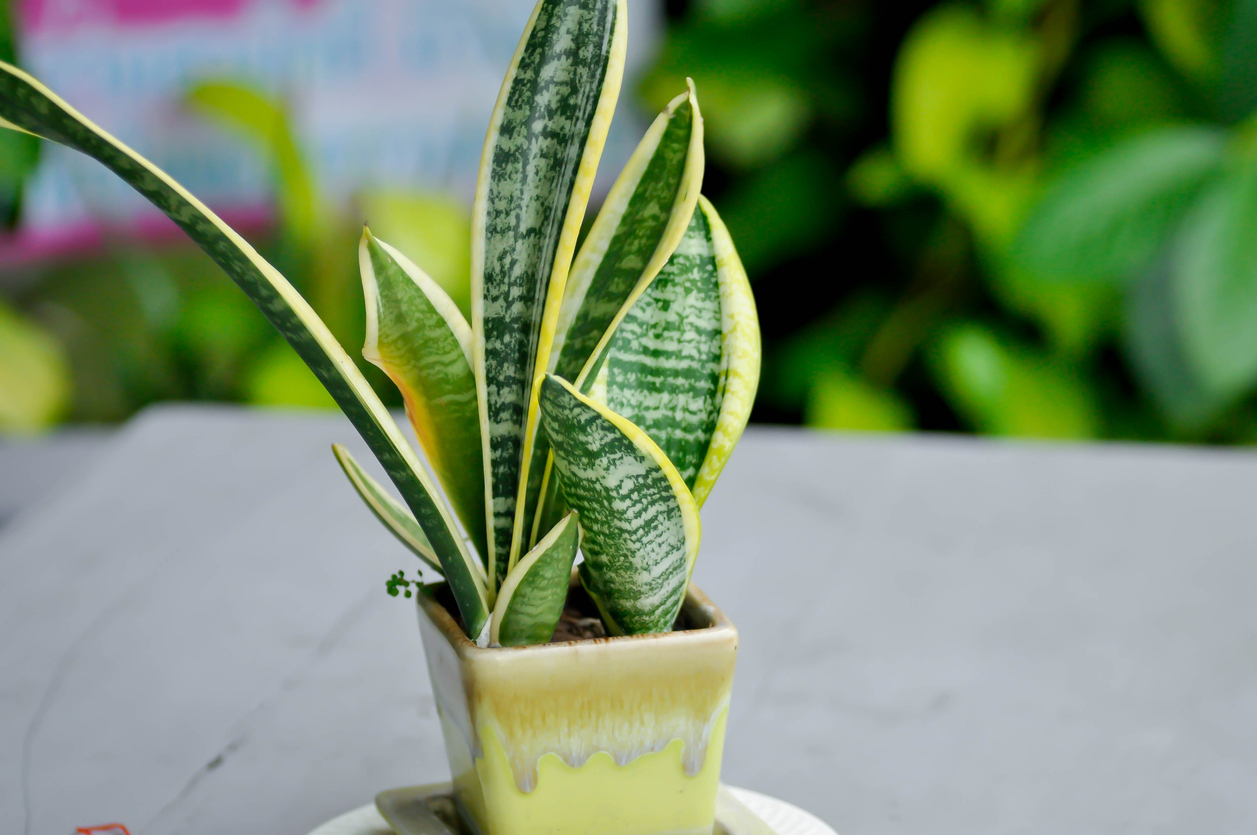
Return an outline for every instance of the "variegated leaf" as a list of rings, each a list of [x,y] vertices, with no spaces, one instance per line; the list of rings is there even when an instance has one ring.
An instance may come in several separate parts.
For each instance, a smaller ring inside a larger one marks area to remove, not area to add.
[[[444,504],[435,498],[436,488],[398,427],[353,362],[312,309],[287,281],[234,231],[169,176],[86,119],[27,73],[6,64],[0,64],[0,126],[23,130],[94,157],[164,212],[213,258],[248,295],[318,377],[381,462],[431,542],[471,635],[478,638],[488,625],[490,615],[484,589],[475,572],[475,563]]]
[[[596,380],[605,381],[605,391],[596,398],[646,432],[663,450],[690,488],[705,458],[720,409],[721,330],[720,288],[709,226],[702,211],[695,211],[685,237],[650,287],[640,296],[617,329],[605,365]]]
[[[691,81],[688,91],[676,97],[654,121],[614,184],[577,255],[563,293],[548,370],[568,380],[574,380],[616,316],[634,294],[645,288],[660,270],[682,238],[700,192],[704,167],[703,122]],[[549,450],[544,438],[530,433],[526,438],[521,501],[517,506],[513,559],[539,518],[537,506]]]
[[[491,643],[506,646],[520,646],[547,643],[552,636],[562,614],[568,594],[572,566],[580,544],[580,530],[576,513],[569,513],[510,571],[501,587],[492,619]]]
[[[675,98],[655,120],[613,186],[576,257],[565,290],[555,337],[551,371],[564,379],[575,379],[621,308],[639,286],[643,290],[667,262],[685,234],[701,190],[704,165],[703,122],[692,84],[689,90]]]
[[[534,402],[532,390],[536,368],[545,370],[564,284],[622,78],[627,28],[625,0],[539,0],[513,58],[492,116],[482,159],[473,214],[472,282],[474,365],[479,393],[489,525],[488,548],[491,583],[504,576],[509,558],[527,419]]]
[[[346,447],[340,444],[333,444],[333,452],[346,475],[364,502],[377,518],[383,524],[409,549],[427,565],[439,572],[441,567],[429,541],[410,512],[396,500],[358,464]]]
[[[605,610],[608,629],[621,634],[642,634],[669,631],[683,602],[700,540],[699,511],[682,479],[659,447],[640,429],[605,406],[580,394],[570,383],[547,374],[540,390],[541,422],[553,448],[554,473],[572,510],[579,511],[588,586]]]
[[[473,543],[483,558],[487,551],[485,526],[483,464],[475,380],[471,366],[472,332],[454,303],[439,285],[399,251],[377,239],[365,228],[358,251],[366,308],[366,336],[362,356],[383,370],[402,393],[408,416],[433,469]]]
[[[746,276],[720,219],[708,201],[702,199],[684,239],[658,277],[632,307],[618,327],[598,381],[605,380],[605,390],[598,399],[645,431],[664,450],[694,493],[700,508],[748,420],[759,373],[760,340],[754,302]]]
[[[706,198],[700,198],[698,206],[708,222],[719,280],[721,312],[721,328],[720,407],[715,429],[692,489],[695,501],[702,507],[747,425],[756,395],[761,369],[761,337],[755,301],[747,275],[724,223]]]

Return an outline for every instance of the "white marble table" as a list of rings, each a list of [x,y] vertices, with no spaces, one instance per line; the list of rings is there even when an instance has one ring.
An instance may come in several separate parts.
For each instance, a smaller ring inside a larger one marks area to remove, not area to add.
[[[725,761],[725,779],[810,808],[842,833],[1220,833],[1257,831],[1257,458],[1252,453],[1136,447],[1001,444],[958,438],[859,438],[760,429],[750,433],[707,506],[697,581],[741,627],[742,645]],[[71,835],[74,827],[120,821],[138,835],[253,833],[296,835],[392,786],[447,777],[412,609],[383,592],[388,573],[414,563],[358,502],[330,455],[328,444],[355,436],[340,417],[247,412],[228,408],[163,408],[137,418],[49,499],[30,504],[0,531],[0,833]],[[0,445],[0,496],[40,459]]]

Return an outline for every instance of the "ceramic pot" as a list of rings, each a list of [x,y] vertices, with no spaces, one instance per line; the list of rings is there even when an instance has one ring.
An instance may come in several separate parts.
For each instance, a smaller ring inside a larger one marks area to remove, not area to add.
[[[465,820],[483,835],[665,835],[710,835],[713,826],[727,711],[737,651],[737,630],[704,594],[691,585],[678,625],[683,629],[664,634],[618,637],[511,648],[480,648],[469,640],[438,598],[419,594],[420,627],[459,809]]]

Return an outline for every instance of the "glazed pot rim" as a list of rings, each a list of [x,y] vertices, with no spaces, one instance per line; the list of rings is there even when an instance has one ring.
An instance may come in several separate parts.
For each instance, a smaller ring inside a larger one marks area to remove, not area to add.
[[[574,648],[589,648],[602,647],[607,652],[618,646],[639,645],[643,642],[705,641],[728,632],[736,633],[736,628],[724,613],[691,581],[681,610],[693,623],[700,624],[690,629],[662,633],[582,639],[525,646],[507,647],[481,647],[468,638],[448,609],[429,591],[422,588],[416,596],[416,605],[456,651],[461,656],[502,657],[503,653],[536,655],[568,651]],[[579,584],[573,571],[573,586]]]

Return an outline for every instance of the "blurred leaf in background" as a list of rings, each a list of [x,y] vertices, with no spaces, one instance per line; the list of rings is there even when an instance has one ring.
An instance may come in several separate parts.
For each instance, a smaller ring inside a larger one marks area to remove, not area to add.
[[[360,213],[375,235],[401,251],[417,264],[447,292],[468,321],[471,321],[470,300],[471,215],[467,207],[447,195],[436,193],[367,190],[359,196]]]
[[[891,4],[859,0],[700,2],[670,4],[676,23],[644,96],[654,101],[686,72],[704,87],[765,90],[782,114],[760,138],[742,107],[766,107],[757,92],[724,109],[718,93],[711,108],[712,162],[705,189],[726,214],[752,275],[764,324],[767,372],[755,417],[855,430],[913,427],[1053,438],[1103,437],[1246,442],[1257,436],[1257,243],[1257,2],[1253,0],[1010,0]]]
[[[979,325],[966,323],[956,325],[942,334],[937,344],[935,361],[941,385],[949,398],[971,423],[985,433],[996,435],[1072,439],[1096,437],[1099,428],[1096,405],[1089,396],[1086,385],[1075,377],[1071,368],[1006,339]]]
[[[32,432],[49,426],[62,414],[68,399],[70,381],[65,361],[59,344],[52,335],[0,302],[0,432]]]

